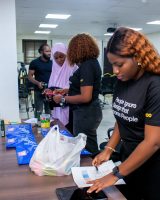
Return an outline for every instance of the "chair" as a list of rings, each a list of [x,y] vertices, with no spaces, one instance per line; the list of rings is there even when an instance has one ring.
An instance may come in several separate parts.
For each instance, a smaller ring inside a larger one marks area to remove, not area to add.
[[[110,159],[114,161],[115,162],[119,161],[120,160],[121,160],[120,152],[121,146],[121,140],[118,145],[116,147],[116,149],[115,147],[116,152],[113,152]],[[113,126],[111,129],[110,127],[107,131],[107,133],[108,137],[106,142],[102,142],[99,146],[101,151],[105,149],[105,145],[106,146],[108,142],[111,137],[112,133],[114,129]]]
[[[111,94],[109,95],[113,95],[115,85],[117,80],[116,76],[108,73],[104,74],[104,76],[102,77],[101,84],[100,94],[104,95],[103,96],[103,100],[102,105],[104,106],[106,103],[106,95]],[[109,99],[108,100],[108,104],[110,104]]]

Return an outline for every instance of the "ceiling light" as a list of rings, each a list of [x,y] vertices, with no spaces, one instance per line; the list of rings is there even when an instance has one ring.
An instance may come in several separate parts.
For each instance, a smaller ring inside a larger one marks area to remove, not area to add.
[[[114,34],[112,33],[106,33],[103,35],[108,36],[112,36]]]
[[[160,25],[160,21],[159,20],[155,21],[148,22],[145,24],[147,24]]]
[[[55,24],[40,24],[39,27],[42,28],[55,28],[59,25]]]
[[[36,31],[33,33],[38,34],[50,34],[50,31]]]
[[[71,15],[57,14],[47,14],[45,18],[49,18],[58,19],[68,19]]]
[[[139,28],[127,27],[136,31],[139,31],[143,29],[141,28]]]

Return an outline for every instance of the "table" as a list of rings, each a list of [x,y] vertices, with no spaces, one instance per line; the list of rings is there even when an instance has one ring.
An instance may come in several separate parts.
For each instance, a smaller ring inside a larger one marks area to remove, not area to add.
[[[0,138],[0,200],[56,200],[58,199],[55,192],[55,189],[58,188],[70,186],[74,186],[75,184],[73,181],[72,176],[52,177],[48,176],[44,176],[40,177],[31,172],[28,166],[29,165],[22,165],[20,166],[17,164],[16,155],[15,149],[7,149],[6,151],[5,145],[4,138]],[[125,200],[125,197],[121,194],[117,188],[113,186],[114,187],[107,188],[105,191],[109,198],[109,200]],[[88,166],[91,162],[91,158],[87,157],[81,159],[81,165],[84,166]],[[39,141],[42,138],[36,129],[34,130],[36,137]]]

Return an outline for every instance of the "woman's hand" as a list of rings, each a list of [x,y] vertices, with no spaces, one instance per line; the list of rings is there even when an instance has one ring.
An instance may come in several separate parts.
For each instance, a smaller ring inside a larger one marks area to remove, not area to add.
[[[48,95],[46,94],[51,93],[52,93],[52,90],[48,88],[44,90],[42,94]]]
[[[109,160],[109,159],[111,155],[111,151],[109,151],[106,149],[104,150],[95,157],[92,162],[92,165],[97,166],[106,161]]]
[[[50,101],[52,100],[53,92],[51,89],[48,88],[44,90],[42,94],[45,95],[46,99]]]
[[[54,91],[54,95],[59,95],[57,94],[63,95],[67,94],[65,93],[65,89],[55,89]]]
[[[69,89],[68,88],[64,88],[63,91],[64,94],[63,95],[69,94],[68,93]]]
[[[114,185],[118,180],[118,177],[115,176],[111,173],[103,177],[102,178],[87,182],[89,184],[93,184],[87,191],[88,193],[92,193],[94,191],[97,193],[103,189],[110,186]]]
[[[60,103],[63,96],[59,94],[54,96],[53,95],[53,99],[58,105]]]

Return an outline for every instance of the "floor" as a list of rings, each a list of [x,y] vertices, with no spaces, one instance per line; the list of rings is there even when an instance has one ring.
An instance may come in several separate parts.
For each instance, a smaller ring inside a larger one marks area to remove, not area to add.
[[[106,141],[107,136],[107,132],[108,128],[114,127],[115,119],[112,112],[111,106],[112,96],[108,95],[109,96],[105,96],[105,104],[101,104],[104,106],[102,106],[103,118],[99,127],[97,131],[98,140],[98,144],[102,143],[102,142]],[[25,99],[21,99],[20,104],[20,115],[21,119],[27,119],[28,117],[26,110],[25,101]],[[29,101],[29,118],[30,118],[34,117],[33,108],[32,110],[31,102],[31,98]],[[101,101],[103,102],[104,100],[103,96],[100,96]]]

